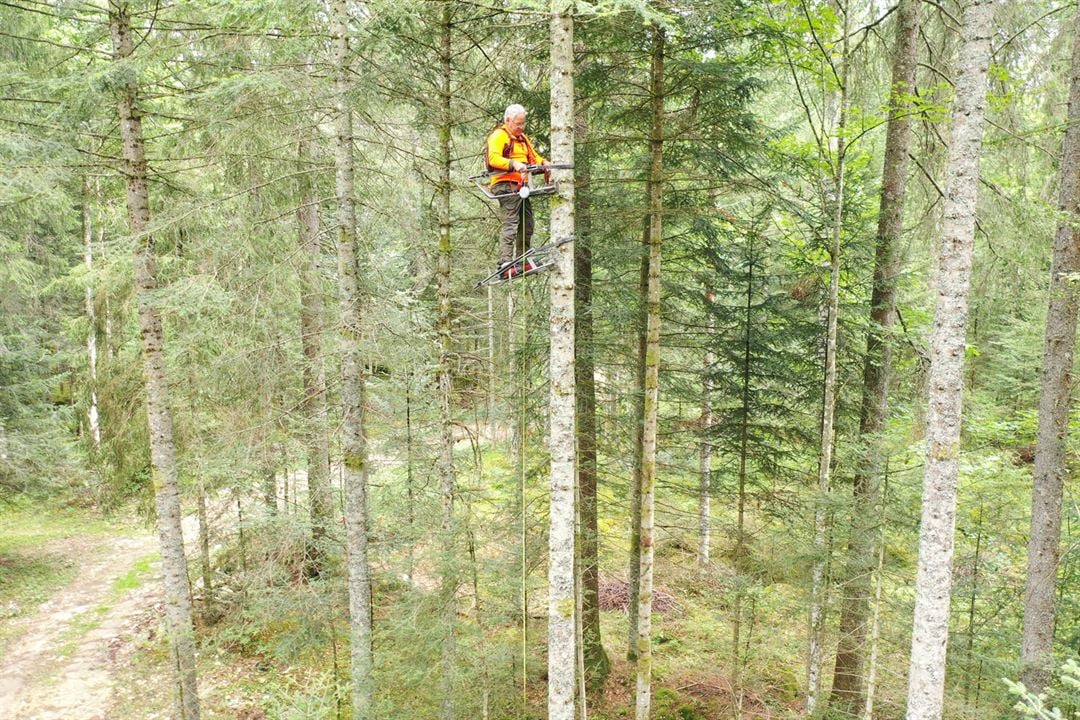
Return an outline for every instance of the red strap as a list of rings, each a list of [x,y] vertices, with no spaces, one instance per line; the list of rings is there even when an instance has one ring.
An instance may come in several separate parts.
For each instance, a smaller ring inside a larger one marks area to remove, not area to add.
[[[511,135],[507,133],[509,140],[508,144],[504,148],[502,154],[504,158],[510,159],[513,151],[513,147],[515,142],[515,138]]]

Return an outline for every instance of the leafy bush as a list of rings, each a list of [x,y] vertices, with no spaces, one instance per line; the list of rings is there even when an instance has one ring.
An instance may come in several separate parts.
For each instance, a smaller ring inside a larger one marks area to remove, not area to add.
[[[1014,707],[1021,717],[1036,720],[1065,720],[1069,715],[1061,710],[1061,707],[1072,707],[1071,717],[1080,718],[1080,694],[1080,665],[1077,660],[1069,658],[1062,667],[1059,679],[1052,687],[1050,693],[1034,693],[1027,689],[1022,683],[1004,679],[1010,693],[1017,696],[1018,700]]]

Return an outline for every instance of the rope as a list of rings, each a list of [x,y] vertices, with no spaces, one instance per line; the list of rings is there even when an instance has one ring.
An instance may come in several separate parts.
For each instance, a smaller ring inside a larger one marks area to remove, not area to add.
[[[522,627],[521,631],[522,645],[522,719],[527,717],[527,692],[528,688],[527,671],[528,612],[527,579],[527,531],[526,510],[527,506],[526,483],[526,412],[527,390],[527,360],[526,343],[528,324],[523,300],[525,291],[524,283],[519,282],[520,290],[518,294],[519,302],[515,303],[515,310],[521,317],[521,330],[519,351],[521,355],[520,368],[520,427],[519,431],[520,495],[521,595]],[[525,246],[525,204],[527,200],[523,198],[519,210],[519,226],[522,254]],[[526,261],[522,260],[522,271]],[[513,297],[513,287],[510,295]]]

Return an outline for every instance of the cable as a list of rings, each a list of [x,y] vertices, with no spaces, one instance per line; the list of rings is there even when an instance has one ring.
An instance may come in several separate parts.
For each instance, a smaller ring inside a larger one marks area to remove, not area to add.
[[[515,312],[521,316],[521,328],[519,348],[521,354],[520,369],[520,418],[519,441],[520,478],[521,586],[522,612],[522,719],[527,718],[527,639],[528,608],[527,585],[527,528],[526,511],[527,507],[526,484],[526,413],[527,391],[527,362],[526,341],[528,326],[524,303],[525,283],[518,283],[520,287],[519,298],[520,302],[515,303]],[[522,255],[526,240],[525,215],[525,204],[528,199],[522,199],[519,207],[518,216]],[[525,260],[520,260],[524,271]],[[511,288],[511,298],[513,298],[513,288]]]

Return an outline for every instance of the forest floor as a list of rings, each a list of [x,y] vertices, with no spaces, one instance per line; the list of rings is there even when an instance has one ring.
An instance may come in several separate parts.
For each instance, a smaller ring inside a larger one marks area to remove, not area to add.
[[[0,720],[106,720],[114,692],[116,669],[133,650],[136,639],[156,630],[160,601],[160,583],[152,582],[157,572],[157,540],[147,529],[109,528],[96,523],[82,528],[76,517],[64,522],[43,511],[28,517],[24,511],[13,534],[6,533],[0,557],[14,593],[21,580],[25,589],[26,568],[48,568],[52,571],[33,575],[39,582],[37,597],[19,598],[5,597],[5,623],[0,636],[0,653],[5,658],[0,670]]]
[[[164,720],[171,712],[168,650],[161,633],[163,615],[156,538],[144,528],[112,527],[85,514],[73,517],[25,507],[15,515],[0,513],[0,674],[0,720]],[[349,633],[339,584],[310,583],[301,579],[307,539],[297,508],[282,504],[279,516],[265,517],[260,499],[237,506],[231,493],[212,499],[208,513],[219,570],[215,584],[219,612],[210,625],[200,625],[199,677],[203,716],[207,720],[251,720],[340,717],[341,696],[336,641]],[[770,635],[770,651],[745,669],[755,682],[734,698],[730,679],[716,668],[716,639],[729,633],[718,598],[726,596],[722,574],[707,583],[694,564],[692,552],[671,540],[660,543],[656,558],[664,581],[656,588],[663,607],[654,618],[656,674],[653,716],[660,720],[713,720],[732,716],[736,704],[745,718],[797,717],[795,670],[783,661],[798,640],[797,631]],[[430,628],[384,623],[382,640],[388,677],[405,668],[412,674],[387,685],[389,705],[401,711],[386,718],[424,717],[438,697],[415,690],[430,685],[428,645],[420,641]],[[610,568],[601,603],[603,631],[615,667],[591,715],[599,720],[619,720],[632,716],[634,669],[620,657],[627,628],[620,568]],[[383,568],[384,607],[410,616],[437,583],[406,588],[394,579],[392,563]],[[544,705],[543,615],[536,621],[529,693],[530,717],[542,718]],[[514,706],[518,697],[511,655],[496,649],[492,665],[493,703]],[[509,596],[509,585],[488,579],[492,601]],[[773,592],[754,605],[760,623],[769,604],[783,599]],[[196,518],[185,518],[185,539],[195,548]],[[515,636],[513,617],[491,638]],[[196,610],[205,599],[200,581],[195,581]],[[790,618],[790,606],[769,610]],[[499,463],[499,455],[489,458],[488,472]],[[393,562],[390,552],[381,555],[383,564]],[[395,483],[392,473],[377,481]],[[463,675],[463,682],[476,682],[476,676]]]

